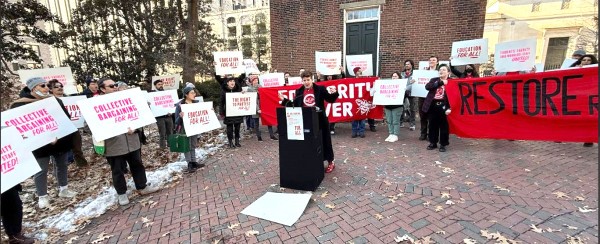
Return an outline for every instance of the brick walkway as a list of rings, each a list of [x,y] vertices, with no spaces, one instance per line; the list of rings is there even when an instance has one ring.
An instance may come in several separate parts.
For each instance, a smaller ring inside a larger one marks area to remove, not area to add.
[[[554,243],[565,242],[569,236],[578,237],[588,243],[598,242],[598,212],[581,213],[577,208],[587,205],[590,210],[598,208],[598,147],[586,148],[580,143],[565,143],[461,139],[451,135],[451,143],[446,153],[425,150],[427,143],[418,140],[418,132],[402,128],[399,142],[394,143],[382,142],[387,136],[386,126],[378,126],[378,132],[367,132],[367,138],[350,138],[349,124],[341,124],[333,138],[337,167],[333,173],[327,175],[302,216],[294,226],[289,227],[240,214],[242,210],[267,191],[279,191],[278,154],[278,142],[267,140],[259,143],[253,138],[243,139],[241,149],[224,151],[222,158],[214,157],[207,160],[207,168],[188,176],[176,186],[154,194],[152,199],[157,204],[143,206],[134,199],[129,205],[107,213],[97,218],[83,230],[64,237],[65,241],[77,235],[77,242],[88,243],[96,240],[101,233],[113,236],[106,240],[110,243],[183,243],[225,243],[395,243],[394,238],[406,234],[416,239],[428,237],[438,243],[461,243],[465,237],[483,243],[494,241],[482,236],[481,229],[526,243]],[[244,234],[254,229],[260,233],[252,237]],[[533,232],[531,224],[543,229],[542,233]],[[558,198],[557,192],[565,193],[567,197]],[[241,225],[230,229],[236,222]],[[285,188],[283,192],[295,192]],[[455,204],[446,204],[449,199]],[[586,198],[580,202],[577,197]]]

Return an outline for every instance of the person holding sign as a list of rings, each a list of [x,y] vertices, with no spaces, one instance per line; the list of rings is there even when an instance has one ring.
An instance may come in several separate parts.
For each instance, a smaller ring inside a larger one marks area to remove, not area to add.
[[[259,120],[261,111],[260,108],[260,99],[261,98],[257,97],[257,112],[255,115],[251,115],[253,122],[254,127],[257,138],[258,141],[262,141],[262,134],[260,130],[260,125]],[[248,88],[248,92],[258,92],[258,89],[260,86],[258,77],[251,77],[250,80],[251,84]],[[270,124],[268,127],[268,131],[271,139],[274,140],[278,140],[274,133],[273,128]]]
[[[242,88],[238,84],[235,79],[231,78],[226,78],[222,87],[220,109],[220,113],[224,118],[223,123],[227,126],[226,128],[228,140],[228,144],[229,148],[241,147],[240,140],[240,127],[243,122],[243,116],[226,116],[226,93],[238,92],[242,92]],[[233,141],[235,135],[235,145]]]
[[[421,135],[418,140],[427,140],[428,136],[428,123],[429,121],[427,116],[428,116],[426,112],[423,112],[423,107],[425,100],[425,98],[420,98],[418,99],[419,107],[418,105],[419,110],[419,114],[421,127],[420,129]],[[429,59],[429,66],[424,68],[424,70],[439,70],[439,65],[437,56],[431,56]]]
[[[412,84],[416,81],[412,78],[414,65],[414,61],[409,59],[404,62],[404,69],[401,73],[401,79],[408,79],[405,97],[405,104],[407,100],[409,105],[407,110],[409,111],[408,116],[409,116],[408,121],[410,125],[409,129],[412,131],[416,130],[415,117],[417,110],[418,97],[411,96]],[[400,122],[400,126],[402,129],[402,122],[402,118]],[[405,112],[403,115],[407,114]]]
[[[58,182],[59,188],[59,197],[70,198],[74,197],[77,193],[68,189],[68,151],[72,149],[73,145],[73,133],[33,151],[33,154],[42,170],[34,175],[34,180],[36,188],[36,193],[38,197],[38,208],[48,208],[50,204],[47,192],[48,185],[48,169],[51,155],[54,159],[55,176]],[[23,96],[10,105],[11,109],[48,98],[57,100],[66,115],[70,118],[68,111],[64,107],[64,105],[60,99],[51,96],[50,92],[50,88],[44,79],[40,77],[34,77],[26,81],[26,86],[21,93]]]
[[[172,134],[173,130],[173,114],[169,113],[165,114],[167,115],[164,115],[156,117],[158,130],[159,132],[159,148],[164,149],[166,148],[167,144],[167,138]],[[164,86],[162,80],[158,79],[153,82],[154,85],[156,89],[156,91],[164,91]]]
[[[384,105],[385,118],[387,122],[388,126],[389,136],[384,140],[387,142],[396,142],[400,138],[398,138],[400,127],[401,114],[403,113],[404,107],[403,105]],[[392,79],[398,79],[401,77],[397,71],[392,74]]]
[[[16,243],[31,244],[36,243],[34,239],[23,235],[22,231],[23,209],[23,203],[21,199],[19,194],[22,190],[21,184],[18,184],[13,187],[7,190],[1,194],[1,198],[0,200],[2,204],[1,211],[2,221],[2,225],[8,238],[8,243]]]
[[[183,92],[184,98],[176,104],[175,117],[175,123],[178,129],[183,128],[182,134],[185,134],[185,128],[183,123],[183,119],[185,115],[181,110],[181,104],[186,104],[199,103],[195,100],[196,94],[195,89],[190,87],[184,87]],[[198,135],[194,135],[189,137],[188,136],[190,148],[190,151],[184,153],[185,159],[188,164],[188,172],[192,173],[196,171],[196,170],[205,166],[203,163],[198,163],[196,156],[195,151],[197,147],[198,139]]]
[[[450,69],[452,74],[459,78],[477,78],[480,76],[479,75],[474,65],[473,64],[469,64],[465,65],[464,72],[462,72],[457,69],[453,66],[452,67],[451,60],[453,58],[450,58]]]
[[[598,64],[598,60],[597,59],[594,55],[588,54],[584,54],[571,66],[574,67],[583,67],[587,65],[596,64]],[[587,142],[582,145],[585,147],[593,147],[593,143],[591,142]]]
[[[324,111],[325,106],[324,102],[333,103],[336,101],[339,95],[335,86],[325,87],[317,85],[313,82],[313,74],[309,71],[304,71],[301,75],[303,82],[303,86],[296,90],[296,97],[292,100],[287,99],[279,92],[279,99],[281,100],[281,104],[287,107],[297,106],[298,107],[317,107],[319,122],[322,131],[323,147],[324,159],[328,161],[328,166],[325,171],[326,173],[330,173],[335,169],[334,154],[331,139],[331,135],[328,129],[329,125],[328,119]]]
[[[447,65],[443,64],[438,67],[439,71],[440,77],[432,78],[426,86],[425,88],[429,91],[424,102],[422,111],[427,114],[429,121],[429,139],[430,143],[427,147],[427,150],[432,150],[437,148],[438,139],[439,139],[440,145],[439,152],[446,152],[446,146],[449,145],[449,127],[446,115],[450,115],[450,102],[449,104],[445,88],[448,83],[449,73],[449,69]]]

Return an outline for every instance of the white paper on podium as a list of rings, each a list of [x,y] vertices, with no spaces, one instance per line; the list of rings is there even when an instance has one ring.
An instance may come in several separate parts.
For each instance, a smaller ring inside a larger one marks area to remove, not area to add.
[[[294,108],[286,107],[286,116],[287,136],[288,140],[304,140],[303,116],[301,107]]]
[[[268,192],[244,209],[241,213],[247,215],[267,220],[288,226],[292,226],[300,217],[303,213],[308,203],[312,196],[312,193],[305,193],[301,194],[291,193],[280,193]]]

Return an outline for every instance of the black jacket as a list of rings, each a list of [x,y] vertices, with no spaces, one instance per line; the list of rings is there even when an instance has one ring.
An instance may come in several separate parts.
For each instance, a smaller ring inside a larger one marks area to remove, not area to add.
[[[334,103],[337,99],[339,97],[339,93],[337,92],[330,94],[324,86],[317,85],[316,83],[313,83],[314,94],[315,98],[315,106],[318,107],[321,112],[319,114],[319,119],[321,128],[328,128],[329,124],[328,119],[325,113],[325,107],[324,102],[326,101],[329,103]],[[292,101],[286,98],[281,102],[282,105],[288,107],[303,107],[303,99],[305,88],[306,87],[302,86],[296,90],[295,97]]]
[[[436,78],[433,78],[427,83],[425,87],[428,92],[425,99],[423,103],[422,110],[423,112],[427,113],[434,99],[436,91],[437,91],[438,87],[442,86],[443,85],[442,80],[438,77],[434,77]],[[450,107],[447,94],[445,89],[444,91],[444,101],[446,108],[446,110],[451,108]],[[448,81],[450,82],[450,78]]]
[[[459,78],[466,78],[467,76],[466,70],[465,72],[463,72],[459,71],[454,65],[453,67],[450,63],[450,69],[452,74]],[[473,70],[472,78],[476,78],[480,76],[474,71]]]
[[[86,88],[81,94],[81,95],[85,95],[88,98],[90,98],[94,96],[94,93],[88,88]]]
[[[225,117],[223,123],[227,124],[231,124],[242,123],[243,121],[243,116],[233,116],[227,117],[226,114],[226,93],[241,92],[242,90],[241,86],[238,85],[237,80],[233,89],[228,88],[226,83],[222,83],[222,88],[220,100],[220,114]]]
[[[247,86],[246,82],[245,81],[246,77],[245,73],[240,74],[237,78],[234,78],[238,87],[243,87]],[[214,77],[215,75],[215,80],[222,86],[227,85],[225,84],[224,84],[227,79],[228,78],[223,78],[222,76],[218,75],[215,72]]]

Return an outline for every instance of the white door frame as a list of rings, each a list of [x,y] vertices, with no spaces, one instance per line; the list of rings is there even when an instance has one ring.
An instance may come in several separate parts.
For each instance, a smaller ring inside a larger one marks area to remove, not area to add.
[[[364,6],[359,7],[361,8],[356,8],[344,9],[343,16],[344,19],[343,24],[343,46],[342,50],[343,60],[342,64],[345,71],[346,69],[346,34],[347,36],[346,29],[346,23],[353,23],[373,21],[378,21],[378,29],[376,57],[376,64],[373,64],[377,67],[373,76],[378,76],[380,68],[380,62],[379,57],[380,49],[381,17],[381,5],[377,4],[378,5]],[[376,18],[368,18],[348,21],[348,11],[352,11],[366,9],[372,9],[376,7],[377,8],[378,14]]]

